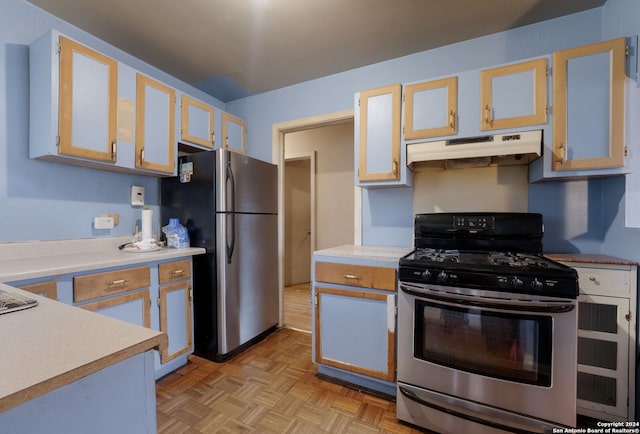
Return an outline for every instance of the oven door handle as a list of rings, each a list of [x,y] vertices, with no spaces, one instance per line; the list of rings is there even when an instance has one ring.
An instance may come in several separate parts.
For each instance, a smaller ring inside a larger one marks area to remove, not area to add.
[[[543,301],[492,298],[472,296],[439,291],[433,291],[428,289],[410,286],[401,283],[400,286],[402,291],[411,295],[424,299],[434,300],[481,308],[506,309],[514,311],[521,311],[541,313],[563,313],[570,312],[576,308],[575,303],[572,302],[547,300]]]

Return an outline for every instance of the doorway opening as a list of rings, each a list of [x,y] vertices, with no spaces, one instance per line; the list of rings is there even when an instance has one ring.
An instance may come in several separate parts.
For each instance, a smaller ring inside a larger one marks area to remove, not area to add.
[[[281,123],[273,125],[273,151],[272,160],[279,166],[279,214],[280,304],[280,326],[311,331],[311,302],[310,291],[312,254],[314,250],[359,242],[360,224],[359,214],[360,200],[353,183],[353,109]],[[287,240],[287,206],[286,182],[288,167],[306,174],[309,169],[308,184],[313,191],[308,194],[311,209],[308,226],[297,230],[298,245]],[[307,327],[290,324],[289,307],[284,297],[292,288],[299,297],[306,313],[300,315]],[[308,254],[301,260],[305,265],[295,265],[296,270],[287,269],[291,264],[290,256],[295,254],[296,249],[306,249],[308,245]],[[341,146],[349,155],[335,155],[330,149]],[[347,218],[340,213],[347,209]],[[308,244],[304,239],[308,235]],[[311,199],[313,192],[316,199]],[[284,286],[295,281],[292,285]]]

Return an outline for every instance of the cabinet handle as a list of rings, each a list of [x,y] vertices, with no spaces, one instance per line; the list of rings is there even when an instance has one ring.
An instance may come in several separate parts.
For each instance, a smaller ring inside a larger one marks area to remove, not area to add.
[[[143,164],[144,163],[145,153],[144,148],[142,148],[140,152],[140,164]]]
[[[212,131],[211,143],[215,146],[215,131]]]
[[[184,270],[183,269],[179,269],[177,270],[173,270],[169,273],[172,275],[180,275],[184,274]]]
[[[106,283],[107,288],[105,289],[110,290],[114,286],[126,287],[128,280],[126,279],[121,279],[117,280],[114,280]]]
[[[112,161],[116,161],[117,157],[117,143],[115,139],[111,144],[111,159]]]
[[[346,279],[360,280],[360,276],[356,275],[348,274],[343,274],[343,277]]]
[[[489,124],[492,122],[491,109],[488,105],[489,104],[486,104],[484,109],[485,113],[485,124]]]
[[[455,129],[455,113],[452,109],[449,113],[449,126],[451,129]]]

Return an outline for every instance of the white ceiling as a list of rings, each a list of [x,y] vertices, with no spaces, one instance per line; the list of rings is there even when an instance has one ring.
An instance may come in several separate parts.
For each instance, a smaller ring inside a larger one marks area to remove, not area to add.
[[[601,6],[607,0],[107,0],[26,0],[31,3],[158,68],[224,101],[283,87],[335,73],[469,39]]]

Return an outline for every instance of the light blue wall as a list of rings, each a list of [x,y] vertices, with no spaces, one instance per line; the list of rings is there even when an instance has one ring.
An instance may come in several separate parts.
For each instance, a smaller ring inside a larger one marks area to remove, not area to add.
[[[93,170],[28,159],[28,45],[52,27],[183,91],[187,92],[246,120],[248,125],[248,154],[270,161],[272,124],[352,108],[354,92],[392,83],[410,82],[547,54],[557,50],[617,37],[640,33],[640,3],[636,0],[610,0],[601,8],[372,65],[232,102],[226,105],[108,45],[21,0],[4,0],[0,9],[0,180],[0,242],[39,239],[55,239],[126,235],[133,231],[141,211],[128,205],[130,185],[143,185],[146,190],[147,202],[157,211],[158,183],[156,178]],[[530,185],[530,210],[545,214],[545,246],[548,251],[575,251],[605,253],[640,260],[640,236],[638,230],[625,228],[624,178]],[[410,188],[365,191],[363,199],[363,243],[368,244],[409,246],[412,239],[412,193]],[[92,218],[103,213],[118,213],[122,223],[112,231],[94,231],[91,226]]]
[[[271,154],[270,134],[274,123],[352,108],[354,92],[394,83],[406,83],[548,54],[556,50],[574,47],[616,37],[640,34],[640,3],[636,0],[608,0],[604,7],[400,58],[376,64],[228,103],[227,110],[245,119],[250,127],[248,133],[248,151],[267,160]],[[640,249],[633,246],[640,241],[639,230],[624,228],[624,177],[613,179],[599,179],[588,181],[557,182],[531,185],[529,193],[529,211],[543,213],[545,218],[545,251],[604,253],[640,260]],[[390,189],[363,191],[363,244],[409,246],[412,241],[412,188]]]
[[[3,0],[0,6],[0,242],[117,236],[132,234],[140,217],[140,209],[129,205],[131,185],[145,186],[146,200],[158,217],[158,182],[156,178],[88,169],[28,159],[29,97],[28,45],[53,28],[182,91],[187,92],[219,108],[225,108],[222,102],[193,88],[31,5],[23,0]],[[109,213],[118,213],[121,223],[112,230],[94,230],[92,226],[93,217]],[[154,223],[154,233],[158,233],[160,222]]]

